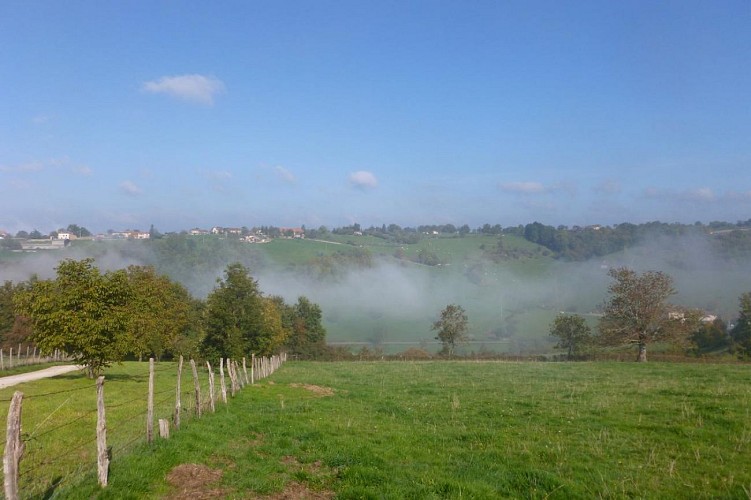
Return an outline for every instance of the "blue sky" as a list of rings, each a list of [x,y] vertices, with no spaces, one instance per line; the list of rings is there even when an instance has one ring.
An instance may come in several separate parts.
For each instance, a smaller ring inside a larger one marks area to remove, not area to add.
[[[384,224],[482,223],[612,224],[621,222],[743,220],[751,218],[751,2],[742,1],[609,2],[273,1],[205,2],[13,1],[0,1],[0,229],[49,231],[75,222],[94,231],[155,226],[163,231],[215,226]]]

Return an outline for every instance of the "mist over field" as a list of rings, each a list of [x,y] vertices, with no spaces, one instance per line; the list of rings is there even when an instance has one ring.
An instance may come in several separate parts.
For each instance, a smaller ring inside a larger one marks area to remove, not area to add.
[[[342,266],[335,275],[324,277],[307,271],[306,262],[287,265],[275,263],[264,246],[233,245],[228,242],[208,242],[203,254],[197,250],[187,258],[170,258],[170,248],[157,250],[146,244],[96,244],[72,247],[61,252],[26,254],[0,263],[0,280],[23,281],[36,273],[41,279],[55,277],[54,269],[60,259],[93,257],[101,270],[114,270],[133,265],[153,265],[159,271],[182,283],[198,298],[206,298],[228,263],[239,261],[249,268],[265,294],[282,296],[290,303],[302,294],[322,306],[329,342],[373,345],[388,351],[398,351],[410,347],[434,348],[434,333],[429,329],[444,306],[451,303],[463,306],[469,317],[471,341],[468,349],[516,352],[534,352],[549,349],[551,343],[547,328],[560,311],[585,315],[592,326],[596,325],[598,308],[606,298],[610,267],[627,266],[638,271],[659,270],[672,275],[677,293],[672,302],[702,309],[730,321],[736,317],[739,296],[749,289],[748,279],[751,261],[720,258],[706,237],[694,236],[647,238],[648,243],[614,254],[584,262],[569,262],[540,257],[495,263],[477,252],[459,256],[441,266],[427,266],[396,259],[388,255],[374,255],[371,267]]]

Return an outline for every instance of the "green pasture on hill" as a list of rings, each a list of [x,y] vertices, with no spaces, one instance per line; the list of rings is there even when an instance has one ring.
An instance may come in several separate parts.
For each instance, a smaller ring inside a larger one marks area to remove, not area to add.
[[[749,365],[634,363],[457,362],[289,362],[270,378],[243,390],[226,406],[220,405],[216,413],[186,422],[169,440],[137,445],[133,452],[116,454],[110,471],[110,486],[100,490],[91,471],[83,480],[67,479],[54,491],[56,498],[283,497],[296,492],[295,498],[555,498],[747,498],[751,488],[751,389]],[[109,370],[109,396],[121,402],[144,392],[145,363],[127,363]],[[87,390],[51,396],[43,415],[62,405],[43,425],[54,428],[60,410],[78,405],[91,407]],[[31,433],[45,419],[27,410],[24,430]],[[177,473],[187,463],[201,481],[180,481]],[[86,384],[70,376],[65,385]]]

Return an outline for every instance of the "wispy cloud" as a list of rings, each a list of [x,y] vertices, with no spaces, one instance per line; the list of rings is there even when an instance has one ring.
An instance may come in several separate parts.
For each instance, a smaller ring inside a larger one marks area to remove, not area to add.
[[[85,176],[89,176],[92,175],[93,171],[91,168],[85,165],[82,165],[78,166],[72,168],[73,172],[79,175]]]
[[[711,188],[707,187],[703,187],[679,191],[664,189],[653,187],[646,187],[643,192],[643,198],[652,199],[660,201],[673,202],[696,202],[711,203],[719,200],[719,198]],[[727,193],[725,198],[732,198],[732,193]]]
[[[166,94],[187,101],[210,106],[213,105],[215,96],[225,91],[225,86],[223,82],[215,77],[196,74],[189,75],[169,76],[162,77],[156,80],[149,81],[142,84],[142,90],[146,92],[158,94]]]
[[[212,181],[217,182],[221,182],[226,181],[232,178],[232,173],[226,170],[212,170],[210,171],[205,171],[204,174],[206,178]]]
[[[142,189],[133,182],[129,180],[127,180],[120,183],[119,187],[121,192],[127,196],[136,197],[142,195],[143,193]]]
[[[45,124],[49,122],[51,118],[47,115],[37,115],[32,118],[32,123],[36,125],[40,125]]]
[[[378,180],[372,172],[366,171],[357,171],[349,174],[349,181],[352,187],[363,190],[373,189],[378,186]]]
[[[500,183],[498,187],[502,191],[510,193],[525,194],[538,194],[545,193],[547,190],[543,184],[538,182],[507,182],[505,183]]]
[[[42,160],[32,161],[15,165],[0,165],[0,172],[18,174],[32,174],[44,171],[62,171],[67,170],[78,175],[91,175],[93,171],[91,168],[85,165],[77,165],[72,162],[66,157],[60,158],[51,158],[48,160]]]
[[[6,166],[3,170],[7,172],[29,173],[30,172],[38,172],[44,169],[45,165],[44,162],[38,161],[29,162],[20,164],[13,166]]]
[[[605,180],[597,184],[593,189],[595,193],[607,195],[611,195],[621,193],[622,189],[620,182],[613,180]]]
[[[285,168],[281,166],[275,166],[274,170],[277,176],[282,180],[286,182],[291,184],[296,182],[296,176],[292,172]]]

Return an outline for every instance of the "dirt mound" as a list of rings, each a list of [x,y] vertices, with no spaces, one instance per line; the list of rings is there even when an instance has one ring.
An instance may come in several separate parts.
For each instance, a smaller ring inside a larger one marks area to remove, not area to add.
[[[197,499],[206,499],[223,498],[227,496],[229,492],[225,489],[211,486],[222,478],[222,471],[217,469],[212,469],[204,465],[196,464],[181,464],[172,469],[167,476],[168,483],[176,489],[166,498],[175,499],[182,499],[186,498]]]
[[[319,386],[315,385],[307,384],[292,383],[289,387],[301,388],[305,389],[316,394],[320,396],[333,396],[335,392],[333,388]]]

